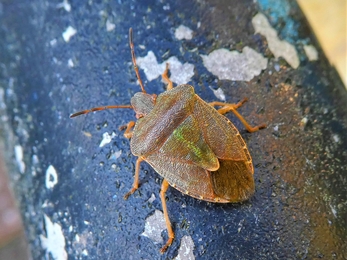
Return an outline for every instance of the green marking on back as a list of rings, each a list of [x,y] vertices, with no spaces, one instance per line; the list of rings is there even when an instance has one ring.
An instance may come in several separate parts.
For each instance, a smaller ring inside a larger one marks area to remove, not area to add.
[[[193,117],[188,117],[185,121],[180,124],[173,132],[167,145],[173,145],[177,150],[177,154],[179,154],[182,159],[192,162],[197,165],[201,166],[202,168],[209,169],[218,167],[219,163],[217,158],[211,149],[207,144],[201,134],[201,132],[196,122]]]

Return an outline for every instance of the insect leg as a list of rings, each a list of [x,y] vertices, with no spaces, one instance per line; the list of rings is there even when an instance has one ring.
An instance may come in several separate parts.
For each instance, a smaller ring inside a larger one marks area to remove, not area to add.
[[[126,126],[126,129],[124,133],[124,137],[128,139],[130,139],[132,137],[133,133],[133,132],[130,130],[134,127],[135,123],[134,121],[130,121]]]
[[[254,127],[252,127],[236,109],[242,106],[247,100],[246,98],[236,104],[225,103],[221,102],[214,102],[208,103],[212,106],[221,106],[221,108],[217,110],[222,115],[228,112],[233,112],[238,119],[239,119],[246,128],[248,132],[255,132],[259,130],[259,129],[266,128],[266,124],[262,124]]]
[[[173,82],[169,79],[168,75],[169,67],[169,63],[166,63],[166,68],[163,74],[162,75],[163,80],[168,83],[167,88],[167,90],[171,90],[173,87]]]
[[[168,240],[165,245],[161,248],[160,252],[163,253],[167,250],[167,249],[172,243],[175,236],[175,235],[171,226],[170,219],[169,219],[167,207],[166,202],[166,197],[165,195],[167,190],[169,186],[169,183],[164,179],[162,183],[160,195],[162,203],[163,213],[164,211],[164,216],[168,232]]]
[[[127,193],[124,196],[124,198],[125,200],[138,189],[139,185],[139,179],[140,163],[144,160],[140,157],[139,157],[136,162],[135,171],[135,173],[133,185],[132,189]]]

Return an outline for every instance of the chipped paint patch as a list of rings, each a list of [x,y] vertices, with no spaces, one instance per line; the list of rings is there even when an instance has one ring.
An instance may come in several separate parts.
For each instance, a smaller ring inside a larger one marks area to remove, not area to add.
[[[193,37],[193,31],[189,28],[183,25],[180,25],[177,29],[176,27],[175,33],[175,37],[179,40],[184,40],[182,39],[191,40]]]
[[[115,28],[115,24],[110,21],[110,19],[107,19],[106,24],[106,30],[109,32],[114,30]]]
[[[226,100],[225,94],[224,93],[222,89],[220,88],[219,88],[216,90],[209,86],[209,87],[213,92],[216,97],[221,100],[225,102]]]
[[[167,60],[160,64],[157,61],[156,57],[152,51],[149,51],[145,57],[141,57],[137,58],[137,62],[139,67],[144,70],[144,74],[145,73],[148,80],[151,81],[157,78],[164,72],[166,67],[166,63],[169,63],[169,67],[171,76],[170,75],[170,80],[179,85],[187,83],[191,78],[194,74],[194,65],[187,63],[182,64],[175,56],[171,57]]]
[[[283,57],[288,63],[291,67],[297,69],[300,64],[299,58],[295,47],[288,42],[284,40],[280,40],[278,37],[277,31],[271,26],[264,14],[259,13],[253,17],[252,22],[256,34],[257,32],[267,38],[269,48],[277,60],[279,57]]]
[[[45,178],[45,184],[47,189],[52,189],[58,182],[58,176],[57,172],[53,166],[51,165],[47,168]]]
[[[203,64],[207,69],[221,80],[226,79],[226,80],[243,81],[250,81],[254,76],[258,76],[262,70],[266,69],[267,65],[267,58],[265,58],[254,50],[246,46],[243,50],[242,54],[236,51],[230,51],[226,49],[219,49],[215,50],[208,55],[200,55],[203,59]]]
[[[44,214],[45,224],[45,228],[47,233],[47,237],[43,236],[45,235],[40,235],[40,237],[41,243],[43,248],[46,249],[46,259],[49,259],[49,254],[51,254],[52,258],[56,260],[63,260],[68,259],[67,253],[65,249],[65,239],[64,235],[62,231],[62,227],[58,224],[57,223],[53,223],[48,216]]]
[[[162,212],[158,210],[155,210],[154,214],[148,217],[147,217],[145,225],[145,230],[141,235],[149,238],[155,243],[163,243],[163,239],[161,235],[162,231],[166,229],[166,226],[164,216]]]
[[[72,36],[74,36],[77,32],[77,30],[70,26],[63,32],[62,37],[64,38],[65,42],[69,42]]]
[[[110,134],[109,136],[108,132],[106,132],[103,134],[103,138],[99,146],[100,147],[102,147],[107,144],[111,142],[111,141],[116,135],[113,131],[111,136]]]
[[[193,251],[195,246],[191,236],[185,236],[181,239],[181,244],[178,253],[178,255],[173,259],[178,260],[194,260],[195,258]]]
[[[23,173],[25,172],[25,168],[26,168],[25,164],[23,160],[23,150],[22,146],[18,145],[15,145],[14,150],[16,160],[20,173],[24,174]]]
[[[313,61],[318,60],[318,53],[316,49],[313,45],[305,45],[303,46],[306,56],[308,57],[309,61]]]

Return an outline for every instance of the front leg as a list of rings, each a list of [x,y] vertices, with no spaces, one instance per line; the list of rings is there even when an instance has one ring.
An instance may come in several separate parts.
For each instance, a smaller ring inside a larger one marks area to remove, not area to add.
[[[140,164],[144,159],[143,160],[140,156],[136,161],[135,172],[134,180],[132,188],[129,192],[124,195],[124,198],[125,200],[138,189],[139,185],[139,178]]]

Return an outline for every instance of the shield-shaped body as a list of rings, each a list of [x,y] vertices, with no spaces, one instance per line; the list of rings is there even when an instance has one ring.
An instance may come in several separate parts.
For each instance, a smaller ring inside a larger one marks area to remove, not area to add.
[[[182,192],[196,198],[203,200],[222,203],[243,201],[249,198],[254,192],[254,185],[252,161],[246,145],[237,129],[225,116],[221,115],[218,111],[195,94],[193,86],[187,85],[180,85],[159,95],[154,103],[144,102],[146,94],[132,97],[132,101],[135,111],[145,111],[143,116],[136,122],[130,145],[132,153],[148,162],[169,184]]]

